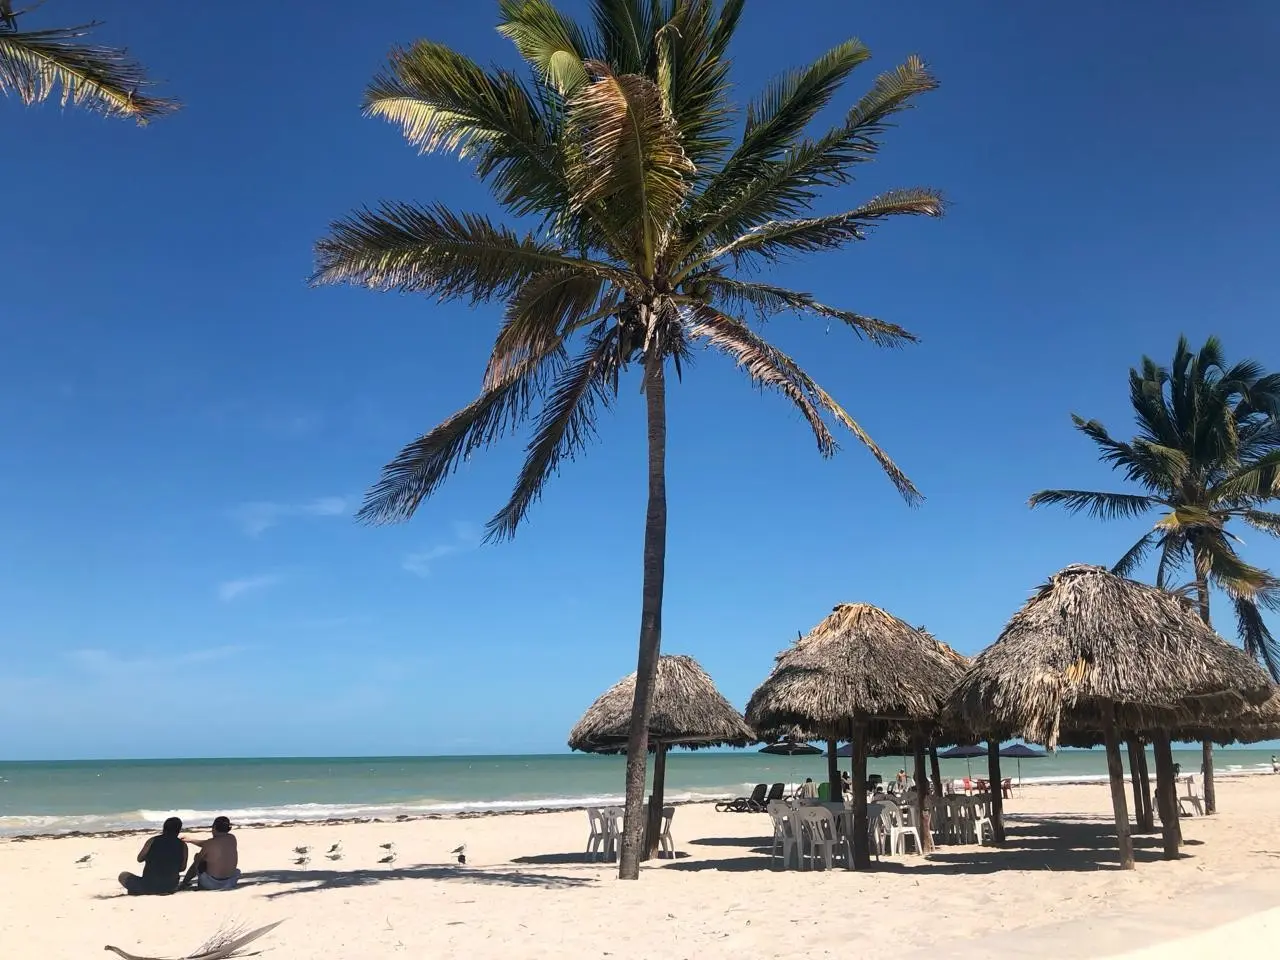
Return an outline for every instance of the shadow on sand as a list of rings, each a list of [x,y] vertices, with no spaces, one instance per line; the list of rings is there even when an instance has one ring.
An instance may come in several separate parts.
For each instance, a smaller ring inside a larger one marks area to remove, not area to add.
[[[323,870],[268,870],[245,873],[239,887],[278,885],[286,888],[265,894],[270,899],[324,890],[359,887],[404,880],[437,880],[471,884],[514,887],[569,888],[586,886],[597,882],[592,878],[528,872],[500,866],[488,867],[474,867],[447,865],[420,865],[389,869]]]

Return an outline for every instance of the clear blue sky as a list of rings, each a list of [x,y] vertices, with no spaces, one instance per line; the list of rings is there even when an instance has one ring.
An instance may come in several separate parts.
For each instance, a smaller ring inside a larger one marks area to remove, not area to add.
[[[467,167],[447,157],[420,158],[389,125],[359,116],[360,94],[392,45],[430,36],[483,60],[516,61],[494,29],[496,3],[194,2],[50,0],[30,24],[106,20],[102,41],[127,44],[187,107],[148,128],[0,100],[4,197],[0,450],[0,758],[558,751],[570,724],[603,688],[634,668],[644,496],[642,411],[632,382],[588,458],[568,465],[514,544],[481,548],[476,533],[505,496],[520,459],[519,441],[476,458],[407,526],[368,530],[349,519],[359,496],[401,444],[473,398],[500,312],[347,289],[307,289],[312,245],[332,218],[386,197],[491,209]],[[1126,370],[1146,352],[1167,362],[1178,334],[1222,336],[1229,354],[1280,368],[1279,132],[1274,121],[1280,10],[1273,2],[1083,4],[751,2],[733,51],[742,94],[851,35],[875,51],[841,106],[911,51],[924,55],[944,84],[890,136],[881,160],[831,203],[849,205],[887,186],[937,185],[954,203],[943,222],[895,222],[861,246],[778,270],[778,278],[841,305],[902,322],[924,341],[902,352],[880,352],[812,322],[778,322],[770,331],[855,413],[929,497],[909,510],[856,445],[823,462],[801,420],[778,397],[759,395],[728,363],[708,354],[671,394],[669,555],[664,650],[695,655],[739,706],[770,669],[772,655],[841,601],[875,602],[970,653],[990,642],[1030,589],[1067,562],[1112,562],[1143,531],[1143,521],[1106,525],[1024,505],[1043,486],[1117,487],[1067,417],[1074,410],[1127,432]],[[1280,548],[1245,530],[1249,558],[1280,568]]]

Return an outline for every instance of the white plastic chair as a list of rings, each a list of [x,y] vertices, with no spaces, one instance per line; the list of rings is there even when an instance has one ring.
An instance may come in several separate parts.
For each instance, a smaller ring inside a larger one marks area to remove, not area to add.
[[[608,836],[600,808],[588,807],[586,812],[589,820],[590,831],[586,851],[587,859],[599,859],[605,856],[605,852]]]
[[[887,800],[868,804],[867,810],[868,824],[868,840],[870,850],[875,853],[877,861],[881,855],[890,853],[892,849],[890,838],[893,824],[893,817],[890,811],[896,808],[896,804]]]
[[[624,810],[620,807],[613,806],[602,809],[601,814],[603,824],[606,835],[605,846],[605,857],[613,857],[617,855],[623,831]]]
[[[660,852],[664,852],[674,860],[675,854],[674,844],[671,832],[671,827],[675,811],[674,806],[663,806],[662,813],[661,831],[659,837],[659,844]]]
[[[1184,805],[1190,806],[1193,815],[1205,816],[1205,809],[1203,799],[1200,793],[1196,777],[1192,775],[1185,777],[1186,789],[1186,794],[1177,797],[1180,815],[1188,813]]]
[[[990,815],[990,803],[970,802],[969,821],[972,825],[972,842],[982,845],[986,842],[984,838],[984,828],[990,832],[992,845],[995,843],[994,825]]]
[[[906,839],[911,838],[915,845],[915,853],[919,854],[923,852],[919,831],[911,816],[913,810],[911,806],[892,804],[888,811],[891,825],[890,832],[890,848],[893,853],[906,853]]]
[[[781,855],[783,869],[786,869],[794,852],[796,859],[797,867],[801,867],[803,852],[800,832],[797,827],[796,812],[785,801],[770,801],[767,806],[767,811],[773,823],[774,835],[771,857],[771,863]]]
[[[835,823],[830,811],[820,806],[810,806],[796,810],[796,818],[799,820],[803,839],[811,865],[816,867],[820,855],[827,870],[831,870],[833,854],[838,846],[844,845],[837,833]],[[802,849],[802,858],[806,852]]]

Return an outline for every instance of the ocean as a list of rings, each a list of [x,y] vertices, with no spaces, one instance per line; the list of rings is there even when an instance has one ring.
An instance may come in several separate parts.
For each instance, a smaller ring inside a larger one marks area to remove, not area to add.
[[[136,760],[53,762],[0,762],[0,837],[150,828],[173,814],[194,825],[206,824],[221,813],[238,823],[373,818],[565,808],[621,802],[624,758],[587,755],[531,756]],[[776,757],[752,751],[675,751],[668,757],[666,795],[672,801],[706,800],[743,795],[757,782],[824,780],[827,761],[822,757]],[[1023,783],[1102,780],[1106,773],[1104,752],[1065,750],[1042,759],[1022,761]],[[1215,767],[1222,776],[1271,771],[1270,750],[1219,749]],[[869,760],[869,771],[891,778],[904,763],[902,758]],[[1199,771],[1201,755],[1198,749],[1174,751],[1185,772]],[[963,776],[969,768],[963,759],[943,761],[943,777]],[[1018,763],[1005,759],[1002,774],[1018,778]],[[986,776],[986,760],[974,760],[973,774]]]

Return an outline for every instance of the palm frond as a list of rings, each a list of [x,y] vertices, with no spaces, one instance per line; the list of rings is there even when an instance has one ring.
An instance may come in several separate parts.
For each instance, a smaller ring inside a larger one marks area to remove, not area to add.
[[[905,474],[840,404],[815,382],[787,356],[756,335],[742,322],[705,307],[695,307],[690,313],[690,328],[692,334],[706,340],[737,359],[747,367],[749,374],[760,382],[774,386],[797,403],[818,438],[820,451],[824,448],[824,440],[809,412],[796,398],[801,393],[810,407],[824,411],[854,435],[872,455],[905,500],[914,506],[924,499]],[[785,382],[774,379],[769,370],[775,370],[785,378]]]
[[[574,331],[604,318],[617,309],[618,295],[606,296],[604,305],[597,309],[605,290],[605,283],[601,278],[575,270],[553,269],[536,275],[508,300],[505,321],[494,345],[484,378],[484,388],[488,389],[505,379],[509,370],[529,356],[540,352],[547,343],[570,336]]]
[[[1141,565],[1150,551],[1160,540],[1159,534],[1152,530],[1139,539],[1111,569],[1112,574],[1122,577],[1129,578]]]
[[[851,211],[827,216],[777,221],[764,224],[729,242],[694,259],[695,264],[712,263],[730,257],[736,260],[754,254],[768,261],[775,261],[790,254],[836,249],[851,241],[864,239],[868,229],[876,223],[892,216],[909,215],[941,216],[945,207],[939,192],[926,188],[912,188],[888,192]]]
[[[559,246],[535,239],[532,234],[522,237],[478,214],[456,214],[439,204],[426,208],[404,203],[387,203],[375,211],[366,209],[331,224],[330,234],[316,245],[317,267],[312,279],[315,284],[349,283],[374,289],[430,293],[442,299],[469,298],[476,302],[510,295],[533,276],[548,269],[564,269],[625,284],[629,278],[611,265],[565,254]]]
[[[1100,519],[1113,519],[1138,516],[1159,505],[1159,501],[1151,496],[1071,490],[1044,490],[1029,498],[1028,505],[1033,508],[1038,506],[1051,504],[1064,506],[1070,513],[1085,512]]]
[[[1215,536],[1223,531],[1223,519],[1214,512],[1197,505],[1185,504],[1178,504],[1169,508],[1169,512],[1155,523],[1158,529],[1175,532],[1193,541],[1197,535],[1206,531]]]
[[[9,6],[0,26],[0,94],[15,94],[27,105],[43,102],[57,89],[62,107],[70,104],[106,115],[131,118],[141,125],[180,109],[176,100],[151,96],[143,92],[153,85],[147,78],[144,68],[121,49],[81,42],[99,24],[91,23],[75,27],[34,31],[17,31],[17,14]]]
[[[810,314],[839,321],[848,326],[857,334],[880,346],[900,346],[904,343],[918,342],[915,336],[900,326],[888,322],[832,307],[818,302],[809,294],[769,284],[747,281],[715,274],[710,274],[697,278],[712,295],[722,300],[730,313],[740,313],[747,307],[754,308],[763,320],[782,313]]]
[[[597,58],[614,66],[619,72],[627,74],[646,74],[652,52],[652,40],[657,28],[652,16],[653,12],[646,0],[592,0],[591,6],[596,29],[603,47]]]
[[[1245,509],[1240,511],[1238,515],[1248,524],[1256,529],[1274,536],[1280,537],[1280,514],[1252,509]]]
[[[1266,625],[1257,604],[1253,600],[1238,596],[1233,601],[1237,617],[1237,626],[1245,651],[1265,666],[1274,681],[1280,683],[1280,646]]]
[[[1275,449],[1239,467],[1212,488],[1211,495],[1216,500],[1266,500],[1280,497],[1280,449]]]
[[[383,470],[378,482],[369,490],[357,515],[359,521],[375,524],[397,522],[410,519],[423,500],[433,494],[456,469],[476,451],[495,442],[527,417],[532,403],[541,393],[549,379],[558,375],[566,360],[564,340],[543,345],[541,352],[526,357],[508,370],[506,378],[487,389],[477,399],[404,448]]]
[[[1275,590],[1277,583],[1276,579],[1267,571],[1247,563],[1240,558],[1224,535],[1220,533],[1216,535],[1203,534],[1190,540],[1199,566],[1205,567],[1211,581],[1231,596],[1257,599],[1259,595]]]
[[[609,206],[622,233],[634,236],[644,275],[651,276],[658,249],[665,240],[664,233],[688,193],[693,166],[683,152],[675,123],[664,111],[661,96],[655,84],[639,75],[614,75],[608,65],[593,61],[588,66],[594,80],[578,90],[569,105],[565,134],[575,151],[567,170],[575,208],[580,210],[598,202]]]
[[[567,189],[553,127],[518,78],[506,71],[487,71],[469,58],[442,44],[420,41],[409,47],[393,49],[387,68],[375,77],[365,93],[363,108],[367,115],[382,118],[400,127],[408,141],[424,152],[445,151],[475,159],[478,176],[491,183],[500,202],[517,214],[556,214],[566,203]]]
[[[574,459],[594,437],[597,405],[608,406],[611,400],[611,365],[617,361],[617,326],[597,330],[580,356],[564,369],[555,383],[551,385],[535,434],[527,448],[526,457],[513,492],[507,503],[487,524],[487,539],[493,541],[512,538],[531,506],[540,498],[546,482],[554,476],[564,458]]]
[[[522,56],[545,82],[554,87],[562,97],[567,97],[589,80],[583,63],[593,55],[578,24],[562,14],[547,0],[500,0],[500,18],[498,32],[513,42]]]
[[[1165,531],[1160,539],[1160,557],[1157,568],[1155,585],[1161,589],[1168,589],[1169,574],[1180,572],[1185,562],[1188,551],[1186,538],[1178,533]]]
[[[667,97],[686,154],[702,176],[704,168],[719,160],[730,141],[723,135],[735,115],[728,101],[730,59],[724,54],[742,12],[743,0],[732,0],[723,4],[717,17],[713,0],[686,0],[676,6],[675,14],[658,32],[661,39],[656,51],[665,62],[665,69],[669,75]]]

